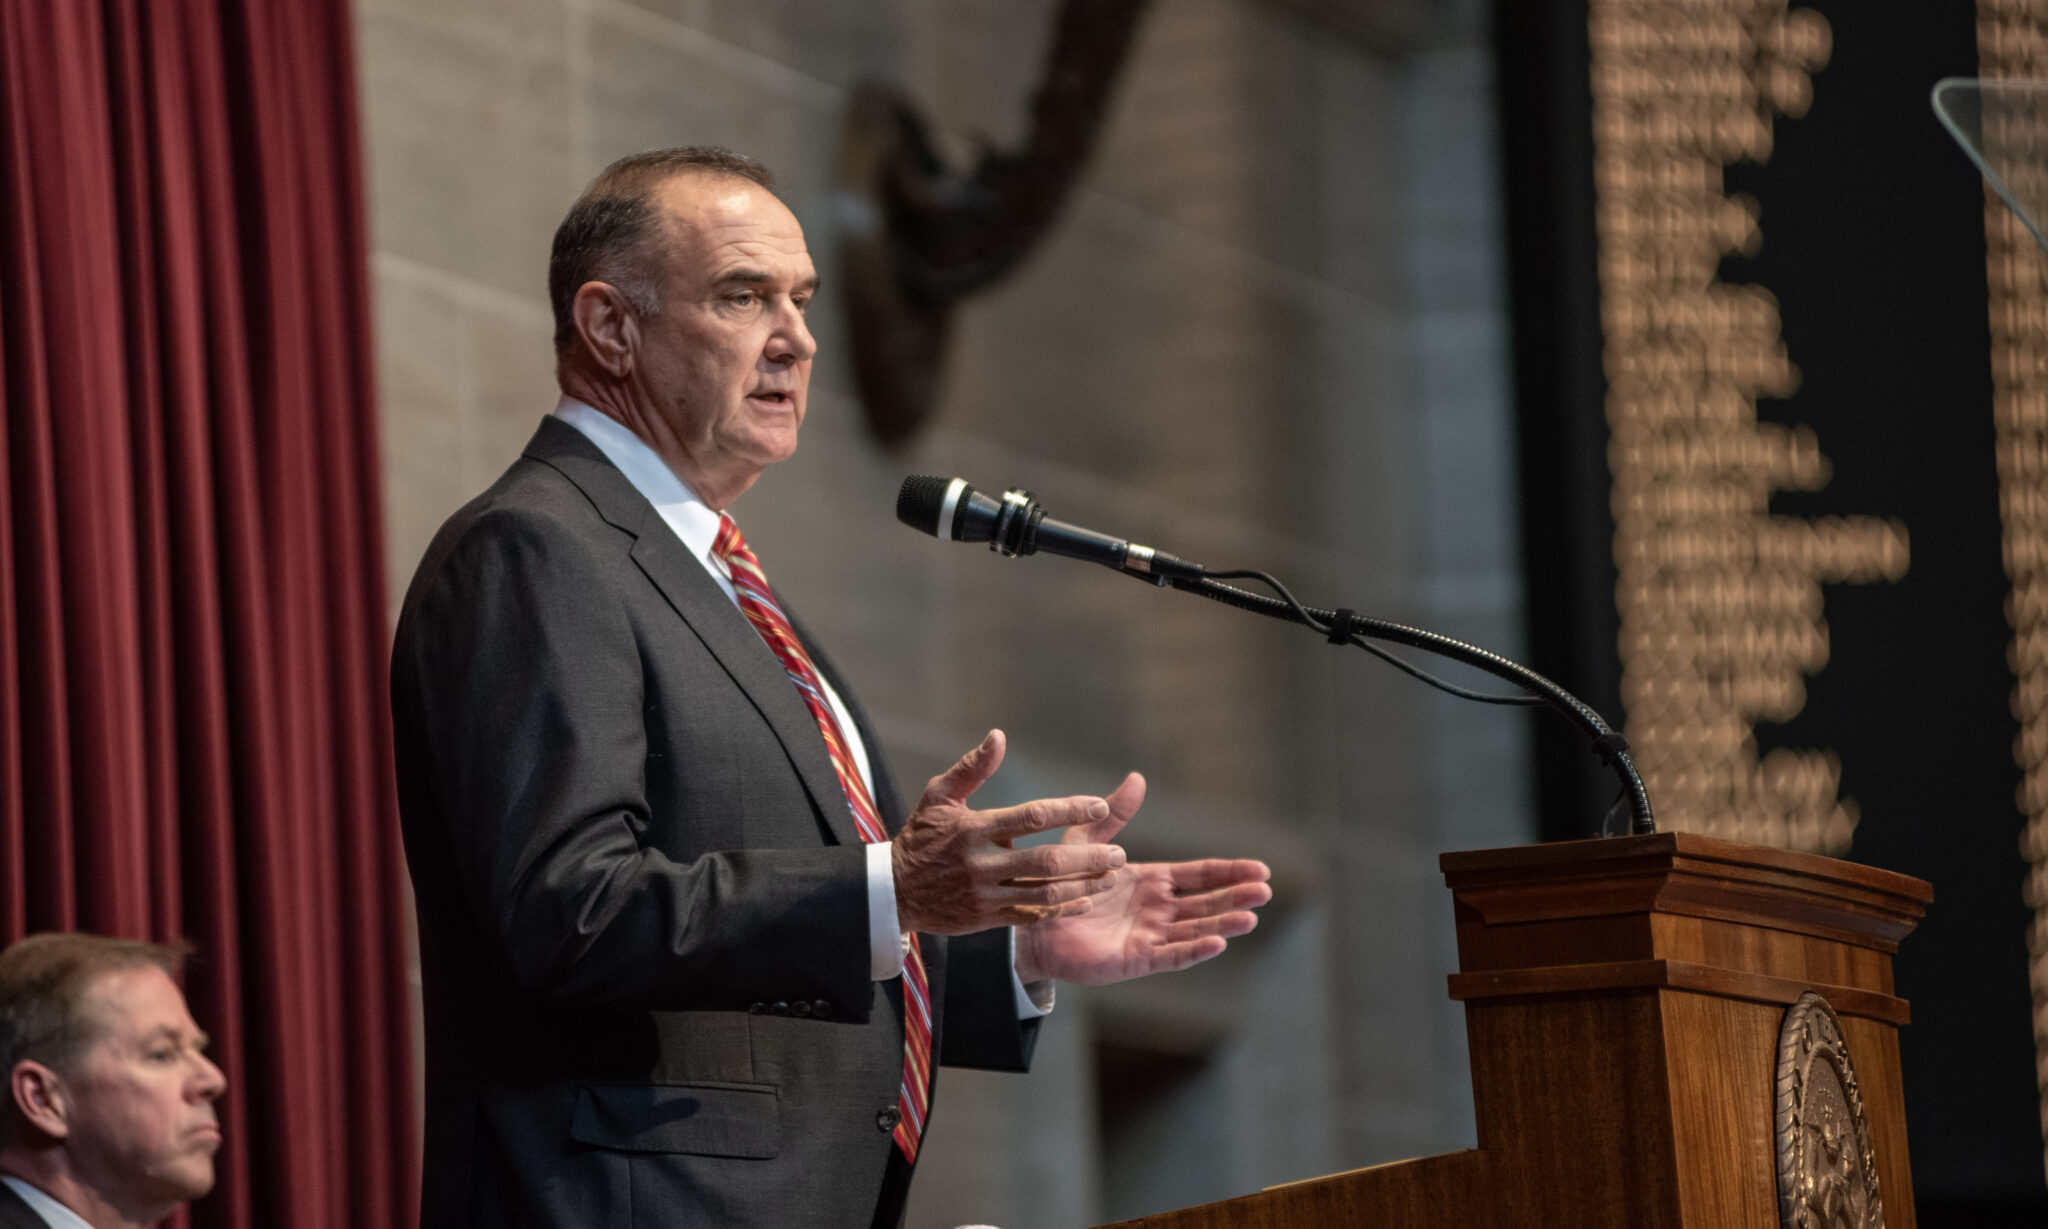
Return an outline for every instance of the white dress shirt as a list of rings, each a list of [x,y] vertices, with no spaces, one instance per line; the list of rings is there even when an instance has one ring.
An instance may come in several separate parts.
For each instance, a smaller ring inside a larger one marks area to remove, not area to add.
[[[584,434],[653,506],[662,519],[736,606],[737,599],[726,564],[712,553],[721,519],[651,448],[623,423],[576,399],[563,396],[553,414]],[[885,980],[901,975],[909,940],[899,927],[890,842],[866,844],[871,978]],[[862,778],[872,795],[875,781],[863,739],[842,699],[821,675],[825,696]],[[1053,1004],[1053,987],[1050,981],[1027,987],[1013,975],[1015,997],[1020,1019],[1048,1014]],[[1014,966],[1014,930],[1011,939]]]
[[[25,1181],[12,1175],[0,1175],[0,1181],[16,1194],[53,1229],[94,1229],[91,1225],[76,1213],[39,1189]]]

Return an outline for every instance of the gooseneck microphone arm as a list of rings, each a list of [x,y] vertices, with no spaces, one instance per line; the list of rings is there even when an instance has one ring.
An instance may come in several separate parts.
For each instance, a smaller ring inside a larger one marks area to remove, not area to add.
[[[1029,492],[1012,488],[998,501],[976,491],[962,479],[910,476],[900,489],[896,514],[903,523],[937,537],[959,541],[985,541],[999,554],[1016,557],[1043,551],[1085,559],[1149,581],[1194,593],[1241,609],[1305,625],[1323,634],[1330,643],[1375,650],[1366,639],[1408,646],[1457,661],[1523,688],[1533,699],[1556,709],[1587,735],[1594,751],[1617,774],[1635,835],[1656,831],[1649,796],[1622,737],[1587,705],[1545,677],[1493,652],[1435,633],[1357,614],[1349,609],[1328,610],[1303,606],[1275,579],[1258,572],[1209,573],[1203,566],[1123,540],[1048,519]],[[1222,583],[1217,577],[1258,578],[1284,597],[1265,597]],[[1449,688],[1467,698],[1519,703],[1524,697],[1489,697]],[[1388,660],[1437,684],[1396,658]]]
[[[1629,755],[1626,741],[1589,706],[1547,678],[1491,651],[1433,632],[1356,614],[1348,610],[1325,610],[1244,591],[1207,576],[1194,580],[1173,579],[1170,585],[1245,610],[1302,624],[1325,634],[1332,644],[1364,646],[1359,638],[1369,638],[1412,647],[1454,660],[1520,686],[1573,722],[1589,737],[1593,749],[1616,774],[1631,815],[1630,831],[1634,834],[1652,834],[1656,829],[1647,790]]]

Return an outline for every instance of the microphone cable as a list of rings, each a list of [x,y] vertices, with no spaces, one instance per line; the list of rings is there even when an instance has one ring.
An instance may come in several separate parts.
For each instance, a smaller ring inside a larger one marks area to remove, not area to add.
[[[1239,608],[1295,621],[1323,634],[1333,644],[1348,644],[1360,648],[1426,684],[1457,697],[1481,703],[1508,706],[1548,707],[1548,702],[1541,694],[1501,694],[1475,691],[1447,681],[1402,658],[1383,649],[1353,631],[1352,624],[1361,618],[1350,611],[1323,611],[1305,607],[1284,584],[1262,570],[1207,571],[1205,581],[1168,582],[1177,587]],[[1274,600],[1235,587],[1214,582],[1229,579],[1254,579],[1275,591],[1288,610],[1280,611],[1267,606]],[[1464,646],[1478,653],[1486,652],[1473,646]],[[1434,635],[1415,629],[1418,635]]]

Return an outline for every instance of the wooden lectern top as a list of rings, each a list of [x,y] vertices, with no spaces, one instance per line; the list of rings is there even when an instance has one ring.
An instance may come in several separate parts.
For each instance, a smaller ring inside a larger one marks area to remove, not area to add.
[[[1448,885],[1459,899],[1482,909],[1489,924],[1542,917],[1582,917],[1646,912],[1717,918],[1830,937],[1891,952],[1920,919],[1932,897],[1931,885],[1907,875],[1814,855],[1676,832],[1443,854],[1439,860]]]
[[[1451,997],[1462,1001],[1537,993],[1669,985],[1790,1006],[1807,988],[1823,993],[1838,1012],[1904,1025],[1910,1019],[1907,1003],[1893,994],[1890,959],[1932,899],[1931,885],[1905,875],[1833,859],[1681,833],[1660,834],[1446,854],[1439,861],[1454,897],[1461,972],[1451,978]]]
[[[1357,1170],[1126,1224],[1152,1229],[1314,1229],[1318,1226],[1611,1227],[1615,1229],[1778,1229],[1779,1031],[1789,1008],[1811,991],[1831,1005],[1858,1076],[1882,1195],[1884,1225],[1914,1229],[1896,1034],[1910,1013],[1892,983],[1891,957],[1933,899],[1930,885],[1911,877],[1827,858],[1679,833],[1444,854],[1440,863],[1454,898],[1460,971],[1450,977],[1450,996],[1465,1003],[1479,1145],[1475,1150]]]

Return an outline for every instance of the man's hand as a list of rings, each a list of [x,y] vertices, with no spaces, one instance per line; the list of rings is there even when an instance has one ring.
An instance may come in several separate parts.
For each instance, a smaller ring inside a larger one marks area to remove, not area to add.
[[[1017,974],[1025,982],[1054,978],[1084,984],[1106,984],[1189,967],[1223,953],[1229,938],[1246,934],[1258,924],[1253,909],[1270,901],[1269,867],[1255,860],[1212,859],[1180,863],[1142,863],[1123,866],[1092,885],[1091,908],[1084,913],[1047,918],[1016,930]],[[1106,800],[1110,813],[1089,825],[1070,829],[1063,839],[1085,849],[1113,839],[1139,808],[1146,792],[1144,779],[1133,772]]]
[[[1092,896],[1112,886],[1108,876],[1125,863],[1124,850],[1110,844],[1074,837],[1079,825],[1099,826],[1113,818],[1112,804],[1100,797],[1046,799],[989,811],[970,811],[965,802],[996,770],[1004,757],[1005,736],[997,729],[951,768],[929,782],[919,804],[894,838],[891,849],[900,926],[905,930],[944,935],[960,935],[1023,922],[1077,916],[1089,910]],[[1062,827],[1070,828],[1066,841],[1018,850],[1010,847],[1015,837]]]

